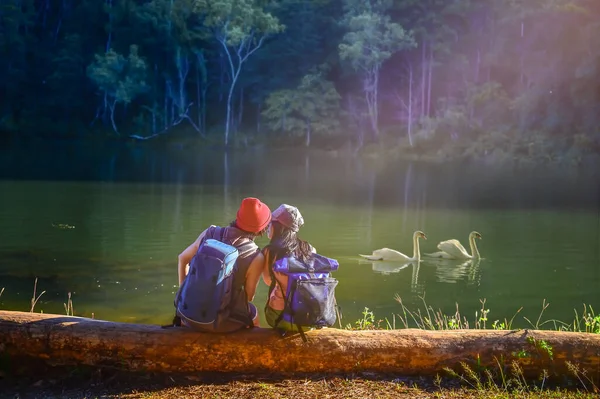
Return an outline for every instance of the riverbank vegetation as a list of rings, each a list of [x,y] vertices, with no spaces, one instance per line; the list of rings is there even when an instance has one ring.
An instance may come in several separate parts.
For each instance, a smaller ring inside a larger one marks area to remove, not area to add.
[[[524,308],[518,308],[511,318],[489,319],[490,309],[486,307],[486,299],[480,300],[481,307],[471,319],[460,312],[458,302],[456,305],[456,312],[448,314],[439,309],[435,309],[427,303],[424,296],[420,297],[423,306],[416,309],[411,309],[404,304],[400,296],[396,294],[395,299],[400,305],[401,311],[383,319],[376,318],[374,312],[366,306],[362,313],[362,317],[353,324],[347,324],[345,329],[368,330],[410,328],[416,328],[424,330],[490,329],[499,330],[512,330],[524,328],[591,333],[600,334],[600,314],[596,314],[592,305],[583,304],[581,310],[574,309],[574,317],[570,322],[560,320],[543,318],[545,312],[550,304],[543,299],[538,318],[532,321],[524,315],[522,318],[526,324],[515,325],[515,319]]]
[[[163,140],[195,145],[244,146],[258,144],[337,148],[348,148],[348,153],[399,155],[440,160],[469,157],[508,163],[516,158],[536,162],[581,165],[600,154],[600,92],[597,79],[600,62],[600,49],[593,40],[600,31],[600,8],[594,0],[543,0],[512,2],[458,0],[444,1],[371,0],[255,1],[172,0],[80,1],[29,0],[4,2],[0,9],[0,92],[0,129],[5,137],[94,137],[140,141]]]

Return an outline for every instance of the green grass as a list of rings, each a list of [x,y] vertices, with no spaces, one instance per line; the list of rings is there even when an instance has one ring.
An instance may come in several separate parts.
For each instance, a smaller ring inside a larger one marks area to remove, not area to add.
[[[537,380],[527,379],[517,361],[513,360],[508,368],[504,359],[496,359],[496,367],[491,368],[481,366],[479,359],[474,359],[473,366],[462,361],[461,366],[462,370],[458,372],[449,368],[444,369],[447,376],[459,382],[463,388],[478,392],[483,398],[534,397],[587,397],[600,394],[600,388],[597,382],[590,378],[586,370],[581,370],[575,363],[565,362],[570,375],[565,377],[559,386],[555,385],[551,386],[548,373],[545,369]],[[440,309],[435,309],[426,303],[425,297],[420,297],[424,307],[410,310],[397,294],[395,298],[401,307],[400,313],[392,315],[391,319],[378,319],[368,307],[364,308],[361,318],[353,324],[346,325],[346,329],[357,330],[399,329],[414,328],[425,330],[487,329],[500,330],[514,330],[513,326],[515,319],[524,308],[519,308],[510,318],[498,319],[490,323],[488,316],[490,312],[485,299],[479,301],[481,306],[471,320],[460,312],[458,303],[454,313],[446,314]],[[523,320],[534,329],[541,329],[600,334],[600,315],[596,315],[592,306],[584,304],[581,313],[574,309],[574,318],[570,323],[552,319],[543,321],[543,314],[550,305],[544,300],[539,314],[535,322],[523,316]],[[551,361],[555,360],[552,346],[548,342],[529,336],[527,341],[531,348],[539,353],[544,353]],[[452,397],[447,390],[442,387],[442,376],[437,376],[436,383],[443,397]],[[525,348],[511,355],[517,358],[526,358],[532,356]],[[565,391],[560,391],[566,387],[573,390],[566,396]]]
[[[396,294],[395,299],[401,306],[401,313],[392,315],[392,320],[387,319],[375,321],[374,315],[366,315],[363,311],[363,318],[355,323],[358,330],[366,322],[371,321],[369,327],[393,329],[398,327],[403,328],[416,328],[428,330],[480,329],[513,330],[514,320],[523,308],[519,308],[510,318],[497,319],[490,323],[488,316],[491,310],[486,307],[486,299],[480,300],[481,307],[470,320],[460,312],[459,305],[455,303],[456,311],[452,314],[446,314],[440,309],[435,309],[426,303],[424,296],[419,298],[423,301],[423,307],[412,311],[404,304],[400,296]],[[554,319],[542,320],[544,313],[550,304],[543,300],[542,307],[537,319],[533,321],[523,315],[523,318],[531,328],[536,329],[592,333],[600,333],[600,315],[597,315],[591,305],[584,304],[581,313],[574,309],[574,317],[571,323]],[[364,310],[369,312],[368,308]]]

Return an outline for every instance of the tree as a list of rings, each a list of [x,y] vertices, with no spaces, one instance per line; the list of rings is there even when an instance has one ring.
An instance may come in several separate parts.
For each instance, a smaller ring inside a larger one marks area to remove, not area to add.
[[[345,0],[347,10],[343,23],[347,30],[339,47],[339,54],[341,59],[350,63],[354,70],[360,72],[362,76],[362,87],[368,109],[369,118],[372,130],[376,137],[379,133],[379,115],[378,102],[379,80],[380,71],[383,63],[398,51],[414,47],[415,43],[410,32],[405,31],[401,25],[393,22],[385,12],[391,4],[385,0]]]
[[[111,124],[115,133],[119,134],[114,117],[115,108],[118,103],[128,104],[140,94],[146,91],[148,87],[146,83],[146,63],[138,54],[138,47],[135,45],[131,45],[129,54],[127,58],[111,49],[104,54],[96,54],[94,62],[88,66],[87,71],[88,76],[105,96],[108,102],[104,105],[110,112],[110,116]]]
[[[157,114],[162,116],[164,132],[186,120],[190,123],[198,133],[203,134],[205,130],[205,96],[208,85],[208,80],[206,74],[206,62],[203,49],[203,42],[208,36],[203,26],[205,16],[205,12],[196,8],[194,0],[153,0],[137,8],[135,15],[142,26],[150,28],[151,34],[147,36],[144,42],[149,49],[155,54],[155,75],[153,81],[152,107],[146,107],[152,114],[153,135],[144,138],[149,138],[159,136],[155,129]],[[187,84],[191,68],[195,70],[197,123],[189,116],[190,109],[193,104],[189,97]],[[163,111],[159,111],[159,97],[162,92]]]
[[[303,132],[305,136],[305,146],[310,147],[312,134],[325,135],[339,130],[339,122],[340,96],[331,82],[324,79],[321,72],[316,71],[304,76],[296,89],[289,90],[282,90],[271,93],[266,100],[266,105],[263,115],[267,121],[268,126],[275,131],[282,131],[297,134]]]
[[[277,2],[273,8],[273,13],[285,27],[285,30],[272,39],[267,41],[261,49],[248,62],[243,75],[240,79],[239,85],[244,87],[247,93],[247,97],[255,108],[256,116],[256,132],[260,131],[261,126],[260,122],[265,100],[270,94],[276,91],[295,88],[301,78],[316,65],[324,62],[334,66],[337,62],[337,51],[340,28],[336,22],[340,18],[342,11],[338,9],[336,0],[312,0],[308,1],[288,0],[282,0]]]
[[[48,88],[62,94],[49,105],[55,115],[59,115],[68,120],[76,120],[78,113],[86,106],[79,100],[81,96],[81,91],[86,82],[86,60],[84,59],[82,50],[83,44],[82,38],[76,34],[69,34],[64,37],[57,50],[52,60],[52,72],[46,80]]]
[[[211,29],[227,58],[230,76],[230,85],[226,104],[227,108],[224,137],[224,145],[228,146],[231,120],[232,96],[243,66],[250,56],[260,49],[268,36],[282,31],[283,27],[275,17],[264,9],[260,0],[197,0],[195,5],[196,9],[201,10],[207,14],[206,25]]]
[[[32,52],[31,45],[34,40],[34,36],[31,28],[35,22],[35,11],[32,0],[14,1],[0,1],[0,76],[4,79],[0,79],[0,128],[4,123],[8,125],[17,124],[26,118],[21,118],[25,107],[24,90],[33,84],[28,73],[28,53]],[[2,105],[6,106],[6,115]],[[9,101],[1,101],[5,98]]]

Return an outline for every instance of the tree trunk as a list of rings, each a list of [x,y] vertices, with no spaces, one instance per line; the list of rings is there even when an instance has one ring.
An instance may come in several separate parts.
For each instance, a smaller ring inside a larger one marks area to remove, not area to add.
[[[50,5],[49,0],[44,0],[42,7],[42,27],[45,31],[46,26],[47,14],[48,13],[50,9]]]
[[[244,89],[243,85],[240,89],[238,112],[237,123],[237,130],[239,130],[242,124],[243,117],[244,97]]]
[[[366,72],[363,83],[363,88],[368,111],[369,113],[369,119],[374,137],[376,138],[379,136],[378,121],[378,88],[379,66],[374,66]]]
[[[229,48],[227,46],[226,41],[223,37],[220,41],[222,45],[229,62],[230,72],[230,76],[231,80],[227,98],[227,107],[224,140],[225,147],[227,147],[229,142],[229,135],[232,118],[232,100],[233,94],[241,69],[243,61],[239,58],[238,64],[234,65],[230,52]]]
[[[153,101],[152,114],[152,131],[153,135],[157,133],[157,109],[158,105],[155,97]]]
[[[363,117],[359,110],[359,106],[356,105],[351,95],[347,96],[347,112],[351,117],[351,121],[354,122],[356,129],[357,146],[355,150],[355,153],[363,147],[365,135],[363,123]]]
[[[233,92],[244,63],[248,58],[252,54],[261,47],[265,38],[265,35],[261,36],[256,42],[253,32],[241,39],[235,51],[237,61],[235,65],[234,64],[230,50],[227,43],[227,38],[226,34],[222,35],[217,35],[217,39],[221,44],[229,63],[231,79],[227,102],[227,117],[225,131],[225,146],[229,145],[228,144],[230,125],[232,121],[232,115],[231,104]]]
[[[409,86],[408,109],[408,124],[407,128],[409,141],[411,147],[413,147],[412,133],[413,111],[412,107],[413,101],[412,89],[413,87],[413,69],[412,64],[409,64]]]
[[[201,134],[203,133],[202,112],[201,87],[199,68],[198,64],[197,66],[196,64],[196,96],[197,120],[198,126],[200,130],[199,133]]]
[[[102,120],[104,124],[106,124],[108,120],[108,113],[109,109],[108,104],[108,93],[105,89],[103,99],[103,109]]]
[[[310,147],[311,141],[311,124],[310,120],[306,120],[305,122],[306,126],[305,147],[307,148]]]
[[[257,106],[256,125],[256,133],[259,134],[260,134],[261,130],[261,116],[262,106],[262,102],[259,102]]]
[[[204,136],[206,133],[206,97],[208,85],[208,81],[206,65],[206,60],[202,51],[195,52],[197,60],[196,64],[197,102],[197,116],[199,133]]]
[[[105,51],[106,53],[110,50],[111,46],[112,38],[112,0],[107,0],[108,12],[109,16],[108,31],[107,39],[105,47]]]
[[[521,37],[519,49],[520,57],[519,63],[520,61],[520,86],[521,94],[524,90],[524,47],[525,49],[524,40],[524,23],[522,20],[521,24],[520,37],[520,39]]]
[[[164,108],[163,112],[164,130],[167,130],[169,127],[168,109],[169,91],[169,80],[165,78],[165,83],[164,102],[163,106]]]
[[[481,63],[481,52],[479,47],[477,50],[476,62],[475,69],[474,83],[477,85],[479,84],[480,69]]]
[[[224,143],[227,148],[229,141],[229,136],[231,117],[231,104],[233,92],[237,78],[237,74],[232,80],[227,99],[227,104],[226,123],[224,137]]]
[[[373,99],[372,97],[373,104],[372,109],[373,115],[372,121],[375,132],[377,136],[379,135],[378,102],[378,93],[379,71],[379,67],[378,65],[374,74],[373,85]]]
[[[112,322],[60,315],[4,311],[0,311],[0,357],[16,362],[31,359],[40,359],[51,365],[83,365],[116,367],[133,371],[188,372],[291,373],[297,372],[318,373],[351,372],[359,371],[388,372],[405,375],[429,375],[442,374],[445,367],[459,369],[460,362],[465,362],[477,370],[487,367],[495,369],[500,364],[510,366],[514,360],[520,365],[526,376],[537,377],[546,369],[550,375],[569,375],[568,361],[587,371],[589,378],[600,379],[600,334],[526,330],[511,331],[481,330],[430,331],[413,329],[366,331],[350,331],[331,328],[307,332],[307,344],[296,334],[281,338],[274,330],[257,328],[230,334],[210,334],[193,332],[184,327],[162,328],[158,326]],[[547,345],[551,346],[551,355],[542,348]]]
[[[430,109],[431,107],[431,100],[432,84],[432,80],[433,58],[433,48],[431,45],[429,48],[428,75],[427,90],[427,102],[426,113],[428,117],[431,115]]]
[[[175,61],[177,69],[178,77],[177,109],[178,113],[177,118],[179,118],[183,115],[186,110],[187,105],[186,88],[186,84],[187,76],[189,72],[189,59],[187,54],[182,55],[181,47],[178,46],[176,52],[176,57]]]
[[[425,117],[425,110],[426,112],[425,106],[426,106],[425,102],[426,96],[426,78],[427,74],[426,51],[426,42],[424,38],[422,41],[422,53],[421,76],[421,118]]]
[[[113,129],[118,136],[119,134],[115,121],[114,116],[117,101],[115,98],[112,103],[109,103],[110,113],[110,119]]]
[[[219,55],[219,67],[220,65],[219,72],[219,103],[222,102],[223,98],[224,89],[223,89],[225,85],[226,67],[224,65],[224,56],[222,52],[220,52]],[[226,48],[225,51],[229,51]]]

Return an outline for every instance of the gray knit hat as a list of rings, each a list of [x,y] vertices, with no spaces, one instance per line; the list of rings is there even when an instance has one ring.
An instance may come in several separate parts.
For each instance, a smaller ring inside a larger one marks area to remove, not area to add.
[[[303,217],[297,207],[285,204],[281,204],[277,209],[272,212],[272,221],[278,222],[284,226],[295,232],[298,232],[300,228],[304,223]]]

